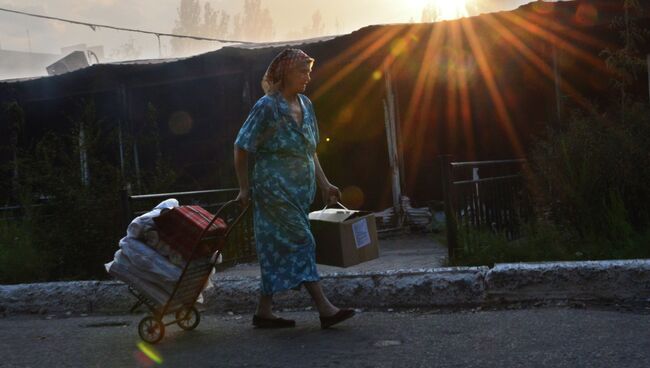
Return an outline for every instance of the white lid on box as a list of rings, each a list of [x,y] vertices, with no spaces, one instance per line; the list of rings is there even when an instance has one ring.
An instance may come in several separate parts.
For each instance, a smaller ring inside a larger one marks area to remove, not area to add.
[[[315,220],[338,223],[343,222],[352,217],[360,211],[351,210],[334,208],[329,208],[321,210],[317,211],[314,211],[309,214],[309,220]]]

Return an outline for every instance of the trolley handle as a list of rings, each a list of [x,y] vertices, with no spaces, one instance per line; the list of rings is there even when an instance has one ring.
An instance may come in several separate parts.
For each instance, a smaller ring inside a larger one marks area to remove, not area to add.
[[[210,223],[206,229],[206,231],[225,209],[235,204],[242,205],[240,200],[235,199],[227,202],[220,207],[215,214],[213,219]],[[246,213],[250,207],[250,204],[249,204],[243,208],[239,214],[231,223],[227,224],[228,227],[225,235],[226,239],[233,228],[235,224],[237,224]]]

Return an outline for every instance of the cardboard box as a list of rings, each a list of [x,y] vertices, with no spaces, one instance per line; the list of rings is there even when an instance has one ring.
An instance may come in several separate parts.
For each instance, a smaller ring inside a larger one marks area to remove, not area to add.
[[[309,217],[312,231],[316,241],[316,263],[341,267],[347,267],[378,258],[378,241],[375,218],[373,214],[368,212],[340,209],[323,209],[325,210],[310,212]]]

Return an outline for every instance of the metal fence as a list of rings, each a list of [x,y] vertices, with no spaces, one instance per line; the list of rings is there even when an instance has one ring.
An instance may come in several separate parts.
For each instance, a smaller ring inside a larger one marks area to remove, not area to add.
[[[449,259],[454,260],[461,248],[466,251],[476,244],[460,244],[459,238],[466,242],[472,242],[472,233],[478,231],[487,231],[497,234],[503,234],[509,241],[520,237],[521,224],[528,220],[532,212],[523,174],[528,161],[522,159],[493,161],[454,162],[452,156],[440,156],[442,172],[442,180],[445,208]]]
[[[130,195],[125,189],[122,193],[122,201],[124,228],[136,217],[151,210],[160,202],[166,199],[173,198],[177,199],[181,205],[199,205],[214,214],[223,204],[237,195],[239,189],[228,188],[230,189],[221,189],[185,192],[134,195]],[[220,267],[226,267],[237,263],[253,261],[256,257],[253,227],[252,211],[248,210],[246,214],[231,232],[223,252],[224,260]],[[224,212],[222,216],[227,223],[231,223],[239,212],[233,207]]]

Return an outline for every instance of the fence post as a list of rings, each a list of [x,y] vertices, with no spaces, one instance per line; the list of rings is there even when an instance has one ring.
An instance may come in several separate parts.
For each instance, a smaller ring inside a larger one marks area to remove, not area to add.
[[[455,258],[455,251],[457,248],[458,243],[457,232],[457,226],[454,208],[453,193],[453,179],[451,169],[451,163],[453,159],[453,155],[441,155],[440,157],[442,180],[443,195],[445,211],[446,229],[446,233],[448,249],[448,257],[450,262],[453,262]]]

